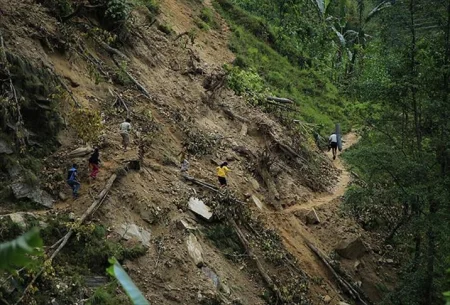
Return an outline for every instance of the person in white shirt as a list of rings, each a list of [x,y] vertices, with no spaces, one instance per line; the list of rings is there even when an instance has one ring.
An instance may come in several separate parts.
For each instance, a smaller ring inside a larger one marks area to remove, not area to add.
[[[127,149],[130,141],[129,136],[129,134],[131,130],[131,121],[128,117],[125,121],[126,122],[121,123],[119,128],[121,136],[122,136],[122,142],[124,150],[125,152]]]
[[[332,150],[333,156],[333,160],[337,159],[336,158],[338,143],[337,139],[337,135],[334,133],[330,135],[329,140],[329,146]]]

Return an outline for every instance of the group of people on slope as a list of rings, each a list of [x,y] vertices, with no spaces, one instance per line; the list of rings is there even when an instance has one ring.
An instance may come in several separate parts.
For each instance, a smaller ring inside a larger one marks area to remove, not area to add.
[[[78,179],[78,164],[73,164],[67,175],[67,183],[72,189],[73,197],[78,198],[78,192],[81,186],[80,182]],[[127,151],[130,141],[129,135],[132,129],[131,125],[131,121],[128,117],[124,122],[119,125],[119,132],[122,138],[123,151]],[[99,149],[95,147],[94,151],[88,160],[89,168],[91,169],[90,178],[96,179],[98,172],[99,174],[100,160]],[[226,161],[216,168],[218,182],[221,187],[227,187],[227,175],[230,170]],[[188,144],[184,144],[178,156],[180,157],[180,168],[181,172],[187,172],[189,168]],[[336,133],[330,134],[328,146],[332,151],[334,161],[336,159],[338,144],[338,137]]]

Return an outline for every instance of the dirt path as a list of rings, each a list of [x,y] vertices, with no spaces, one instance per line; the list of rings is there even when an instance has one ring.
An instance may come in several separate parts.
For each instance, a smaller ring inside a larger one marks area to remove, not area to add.
[[[265,214],[267,223],[279,232],[284,244],[288,250],[298,261],[303,270],[313,278],[322,278],[328,287],[335,287],[332,276],[327,269],[322,263],[308,247],[305,242],[305,239],[313,243],[317,248],[321,249],[325,248],[317,237],[315,237],[310,228],[304,224],[295,216],[294,212],[301,209],[309,209],[331,203],[343,196],[350,181],[350,174],[346,169],[338,154],[338,159],[333,161],[336,167],[342,171],[337,184],[332,192],[320,194],[308,203],[304,203],[292,206],[279,213],[269,213]],[[344,149],[350,147],[358,141],[358,136],[354,133],[350,133],[344,136]],[[332,288],[332,291],[316,291],[319,295],[328,294],[335,299],[341,299],[341,297],[336,289]],[[330,236],[328,242],[336,243],[339,236]],[[331,152],[327,154],[331,158]]]
[[[328,203],[344,195],[346,189],[350,181],[350,173],[346,169],[342,161],[339,157],[333,162],[336,167],[342,171],[337,184],[331,193],[326,193],[318,194],[318,196],[307,203],[304,203],[292,206],[283,211],[287,213],[291,213],[296,211],[300,209],[309,209],[320,206],[324,204]],[[344,141],[343,150],[344,150],[352,146],[358,141],[358,137],[355,133],[351,132],[343,137],[343,143]],[[331,151],[327,154],[331,159]]]

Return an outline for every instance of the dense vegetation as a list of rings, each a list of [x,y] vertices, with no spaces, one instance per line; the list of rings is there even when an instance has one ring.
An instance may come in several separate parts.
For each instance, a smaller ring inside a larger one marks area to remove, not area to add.
[[[268,85],[269,91],[294,98],[302,107],[302,116],[317,123],[329,125],[331,120],[343,121],[349,119],[360,128],[364,140],[346,156],[362,179],[349,190],[346,199],[346,207],[366,229],[378,231],[403,257],[399,286],[384,298],[385,304],[443,304],[442,292],[446,290],[446,269],[450,268],[449,219],[450,131],[449,118],[450,0],[407,0],[403,1],[377,0],[310,1],[290,0],[217,0],[218,7],[233,26],[233,36],[230,47],[238,55],[232,73],[240,74],[237,90],[259,92]],[[250,78],[250,85],[245,86],[245,80]],[[338,92],[345,92],[345,100]]]

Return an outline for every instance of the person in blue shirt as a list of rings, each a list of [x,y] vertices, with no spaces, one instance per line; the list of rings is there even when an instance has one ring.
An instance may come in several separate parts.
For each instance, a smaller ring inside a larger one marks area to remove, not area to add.
[[[68,184],[72,189],[73,198],[75,199],[78,198],[78,190],[79,190],[81,185],[77,177],[77,168],[78,168],[77,164],[73,164],[72,168],[68,171],[67,182]]]

